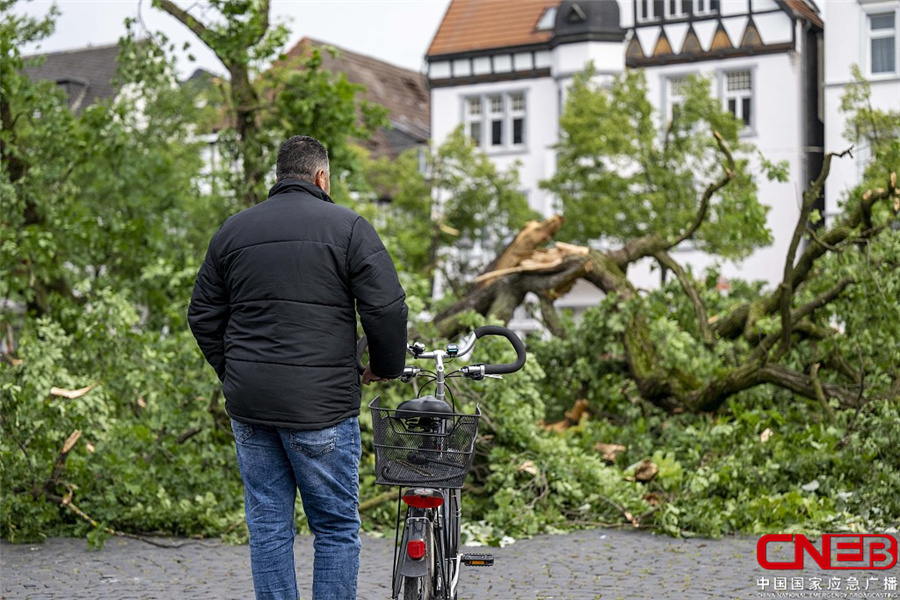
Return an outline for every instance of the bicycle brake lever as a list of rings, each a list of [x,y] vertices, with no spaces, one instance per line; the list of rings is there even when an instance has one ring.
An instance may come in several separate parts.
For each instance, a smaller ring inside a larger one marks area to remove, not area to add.
[[[485,374],[484,377],[487,378],[493,378],[502,380],[503,378],[503,376],[502,375],[494,374]]]
[[[407,383],[419,373],[420,369],[416,367],[406,366],[402,374],[399,379],[404,383]]]

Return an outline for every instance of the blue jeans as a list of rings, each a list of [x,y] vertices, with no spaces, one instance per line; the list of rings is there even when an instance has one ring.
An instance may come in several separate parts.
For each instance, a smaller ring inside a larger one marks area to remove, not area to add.
[[[299,489],[310,529],[314,535],[313,600],[354,600],[356,596],[360,548],[359,489],[358,476],[361,447],[358,419],[354,417],[326,429],[309,431],[248,424],[232,420],[232,428],[235,436],[238,463],[245,487],[245,513],[250,536],[251,567],[257,600],[297,600],[299,596],[293,553],[295,526],[294,508],[296,493]]]

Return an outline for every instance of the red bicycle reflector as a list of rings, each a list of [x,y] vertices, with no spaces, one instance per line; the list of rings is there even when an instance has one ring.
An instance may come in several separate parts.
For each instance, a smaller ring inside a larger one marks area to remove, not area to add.
[[[407,553],[410,558],[414,560],[418,560],[422,559],[425,555],[426,549],[425,542],[422,540],[410,540],[407,544]]]
[[[405,503],[411,507],[423,509],[429,509],[438,507],[442,505],[444,501],[443,495],[438,490],[424,489],[412,489],[405,492],[402,498]]]

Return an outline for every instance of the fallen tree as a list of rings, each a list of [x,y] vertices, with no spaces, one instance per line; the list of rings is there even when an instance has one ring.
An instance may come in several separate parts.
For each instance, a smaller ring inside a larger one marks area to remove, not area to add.
[[[897,176],[893,171],[883,186],[863,192],[836,223],[823,231],[812,231],[808,221],[815,200],[820,196],[833,159],[848,153],[826,155],[822,171],[804,194],[803,206],[794,231],[780,286],[751,302],[739,304],[725,314],[710,315],[697,282],[672,255],[672,250],[691,238],[706,218],[711,197],[732,180],[734,161],[719,137],[720,149],[725,159],[724,175],[704,190],[695,219],[689,227],[670,239],[653,232],[607,252],[560,243],[545,249],[562,223],[561,216],[528,224],[472,286],[468,294],[436,316],[434,322],[441,335],[452,338],[463,331],[459,316],[470,310],[506,322],[530,292],[540,297],[544,320],[553,323],[552,301],[569,291],[578,279],[587,281],[623,305],[641,298],[627,276],[628,268],[637,261],[649,257],[676,276],[687,301],[694,309],[701,344],[714,351],[720,342],[741,339],[744,354],[713,378],[700,377],[682,369],[662,369],[657,348],[651,340],[648,320],[640,310],[628,310],[628,325],[622,339],[629,373],[642,398],[668,411],[715,411],[734,393],[768,383],[817,401],[836,399],[842,406],[853,407],[861,400],[863,374],[842,356],[821,357],[801,372],[782,363],[795,342],[825,340],[838,332],[821,324],[815,314],[839,298],[857,280],[852,274],[841,277],[833,285],[810,299],[801,299],[820,262],[830,253],[852,252],[883,234],[888,227],[873,222],[873,211],[880,205],[888,206],[895,214],[900,206]],[[823,365],[840,375],[841,383],[829,383],[818,376]],[[763,319],[778,317],[774,330],[756,327]],[[795,260],[795,254],[805,234],[810,241]],[[897,264],[882,264],[880,269],[896,268]]]

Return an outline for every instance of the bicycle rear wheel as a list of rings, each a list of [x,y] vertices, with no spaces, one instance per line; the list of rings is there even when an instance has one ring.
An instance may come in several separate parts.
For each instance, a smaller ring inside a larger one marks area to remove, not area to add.
[[[433,587],[433,566],[430,566],[427,574],[421,577],[403,577],[401,596],[402,600],[434,600]]]
[[[444,584],[447,589],[444,596],[451,600],[457,600],[456,585],[458,580],[459,560],[458,562],[460,526],[460,490],[447,490],[445,494],[444,515],[445,531],[443,532],[444,538],[444,554],[443,558],[445,565],[446,582]]]

